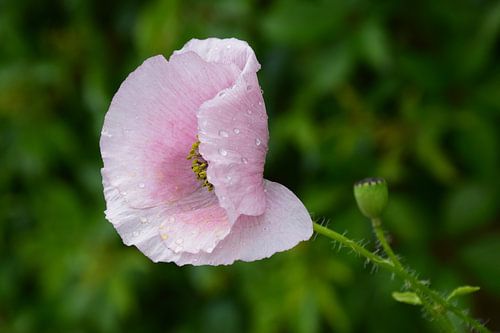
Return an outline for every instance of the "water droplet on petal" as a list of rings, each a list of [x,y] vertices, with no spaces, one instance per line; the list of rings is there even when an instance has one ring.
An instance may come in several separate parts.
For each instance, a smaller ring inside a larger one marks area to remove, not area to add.
[[[148,223],[148,219],[145,217],[140,217],[140,222],[144,224],[144,223]]]
[[[108,131],[104,130],[101,132],[102,136],[108,137],[112,137],[112,136]]]
[[[134,231],[132,235],[134,236],[132,237],[136,237],[139,236],[139,231]]]
[[[145,184],[143,183],[141,183],[137,186],[140,186],[138,187],[142,189],[145,188]]]
[[[219,130],[219,136],[223,137],[227,137],[229,136],[228,132],[227,132],[223,130]]]
[[[235,134],[239,134],[240,133],[240,129],[236,128],[234,128],[233,131]]]
[[[179,245],[183,243],[183,239],[177,239],[175,243]]]
[[[231,48],[231,45],[227,45],[226,48],[229,49]]]
[[[175,250],[175,252],[180,252],[184,249],[183,248],[182,246],[178,246]]]
[[[255,139],[255,144],[258,146],[262,145],[261,144],[261,140],[258,138]]]
[[[199,259],[195,258],[194,257],[193,262],[198,262],[198,260]]]
[[[248,159],[243,157],[244,158],[241,158],[242,163],[247,164],[248,163]]]
[[[227,151],[221,148],[219,150],[219,154],[223,156],[227,156],[228,152],[227,154]]]
[[[229,183],[232,179],[233,178],[229,175],[228,176],[227,174],[226,179]]]
[[[260,101],[258,103],[259,106],[262,106],[263,103]]]

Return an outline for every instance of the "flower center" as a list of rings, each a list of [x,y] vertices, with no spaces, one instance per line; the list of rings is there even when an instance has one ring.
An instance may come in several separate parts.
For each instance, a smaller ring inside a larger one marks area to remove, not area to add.
[[[192,164],[191,168],[194,173],[199,181],[202,182],[202,187],[206,187],[209,192],[213,190],[213,186],[207,179],[207,173],[206,173],[208,165],[207,161],[203,159],[203,158],[199,152],[199,146],[200,142],[198,139],[193,144],[189,153],[186,160],[191,160]]]

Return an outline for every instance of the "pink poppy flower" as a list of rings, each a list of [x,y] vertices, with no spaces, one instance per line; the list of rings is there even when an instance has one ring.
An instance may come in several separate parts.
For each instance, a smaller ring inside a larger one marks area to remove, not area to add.
[[[293,193],[282,185],[263,179],[263,173],[268,141],[267,117],[263,99],[256,73],[260,67],[253,51],[246,42],[234,39],[210,39],[204,40],[192,40],[171,56],[169,61],[160,55],[148,59],[127,77],[115,95],[105,118],[100,144],[104,165],[102,172],[105,198],[107,203],[106,215],[127,245],[134,245],[154,262],[174,262],[178,264],[208,265],[231,264],[236,260],[251,261],[268,257],[277,252],[289,249],[312,235],[312,221],[305,207]]]

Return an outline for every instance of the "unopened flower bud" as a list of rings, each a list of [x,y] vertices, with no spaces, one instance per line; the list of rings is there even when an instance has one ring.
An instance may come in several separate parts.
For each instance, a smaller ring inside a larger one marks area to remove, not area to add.
[[[361,212],[367,217],[372,219],[379,218],[386,206],[388,201],[388,190],[386,181],[382,178],[366,178],[354,184],[354,195],[358,206]]]

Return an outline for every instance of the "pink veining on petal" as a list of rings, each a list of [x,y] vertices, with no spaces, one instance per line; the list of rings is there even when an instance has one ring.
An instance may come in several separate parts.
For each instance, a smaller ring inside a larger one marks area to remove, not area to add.
[[[106,218],[111,222],[127,245],[134,245],[155,262],[174,262],[178,264],[229,264],[236,260],[252,261],[267,257],[276,252],[286,250],[312,235],[312,223],[306,209],[297,197],[282,185],[263,180],[263,172],[268,140],[267,116],[256,73],[260,67],[253,51],[247,43],[233,39],[222,40],[211,38],[206,40],[191,40],[182,50],[175,52],[168,63],[161,55],[148,59],[126,79],[114,97],[105,119],[100,143],[104,166],[102,172],[105,198],[107,203]],[[191,168],[191,161],[185,159],[198,136],[200,141],[199,152],[208,163],[207,178],[214,187],[215,193],[203,188]]]
[[[126,79],[114,97],[105,119],[100,143],[104,164],[104,171],[113,186],[117,187],[130,204],[135,207],[146,207],[177,200],[193,191],[199,184],[193,176],[190,162],[185,159],[192,145],[196,141],[197,129],[196,112],[205,101],[214,97],[219,91],[232,85],[238,74],[236,66],[207,63],[192,51],[179,55],[174,55],[168,63],[161,55],[147,60]]]
[[[155,207],[141,208],[132,208],[126,201],[117,188],[110,185],[106,177],[104,175],[105,196],[107,203],[106,216],[110,222],[114,224],[125,244],[137,246],[144,253],[154,261],[174,261],[180,252],[197,253],[201,251],[207,253],[211,252],[214,248],[230,231],[231,227],[224,209],[219,206],[215,195],[201,188],[178,201],[173,205],[160,205]]]
[[[182,252],[195,253],[202,251],[210,253],[220,241],[230,232],[231,226],[228,220],[225,210],[220,207],[216,201],[212,205],[190,211],[173,214],[167,218],[160,224],[159,231],[161,237],[165,245],[176,253]]]
[[[260,66],[252,49],[244,42],[233,39],[226,40],[209,39],[202,41],[194,40],[188,43],[179,53],[194,51],[207,61],[214,63],[234,63],[241,69],[241,73],[232,86],[219,92],[213,99],[206,101],[197,112],[201,155],[209,162],[208,173],[208,180],[213,184],[221,205],[228,213],[231,220],[235,220],[240,214],[256,216],[262,214],[265,209],[265,195],[263,189],[263,173],[268,140],[267,117],[264,102],[256,73]]]
[[[242,215],[234,225],[229,235],[217,245],[213,252],[209,254],[201,252],[197,254],[184,253],[176,262],[181,265],[187,264],[198,265],[225,265],[232,264],[235,260],[252,261],[266,258],[277,252],[288,250],[300,242],[309,239],[313,233],[311,217],[301,201],[289,190],[281,184],[265,181],[265,187],[267,196],[266,200],[267,204],[265,213],[260,216],[248,216]]]

